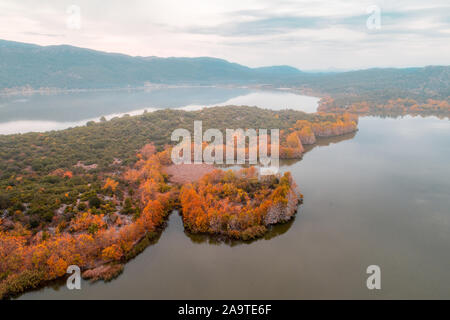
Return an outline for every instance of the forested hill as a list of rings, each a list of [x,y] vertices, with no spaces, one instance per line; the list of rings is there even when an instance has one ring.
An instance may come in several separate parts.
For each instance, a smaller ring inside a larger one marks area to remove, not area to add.
[[[109,53],[63,45],[59,46],[40,46],[0,40],[0,88],[22,87],[28,85],[34,88],[48,87],[67,88],[110,88],[132,86],[141,86],[146,82],[171,84],[169,83],[186,83],[207,84],[234,83],[238,82],[245,83],[270,81],[274,76],[280,79],[286,79],[303,73],[295,68],[284,66],[279,66],[259,68],[251,68],[220,59],[205,57],[189,58],[134,57],[121,54]]]
[[[121,54],[103,52],[63,45],[59,46],[43,46],[0,40],[0,88],[13,88],[29,86],[36,89],[45,87],[66,89],[107,88],[118,88],[142,86],[147,82],[155,83],[172,84],[270,84],[280,86],[310,88],[316,93],[336,97],[345,96],[345,102],[352,96],[363,97],[367,100],[411,97],[418,100],[422,98],[446,99],[450,94],[450,66],[433,66],[421,68],[387,69],[374,69],[337,73],[307,73],[288,66],[279,66],[251,68],[224,60],[209,57],[187,58],[134,57]]]
[[[443,100],[450,98],[450,66],[428,66],[420,68],[405,68],[401,69],[391,68],[382,69],[378,68],[348,72],[319,75],[315,75],[305,81],[304,85],[307,87],[331,96],[337,100],[341,100],[345,103],[364,100],[369,102],[386,101],[399,98],[410,98],[419,101],[425,101],[429,98]]]

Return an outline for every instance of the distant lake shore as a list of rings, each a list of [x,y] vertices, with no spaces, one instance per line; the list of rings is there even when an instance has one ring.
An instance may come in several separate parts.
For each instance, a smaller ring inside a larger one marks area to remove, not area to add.
[[[171,108],[189,111],[198,110],[206,107],[236,105],[257,106],[271,110],[292,109],[311,113],[316,112],[320,98],[301,95],[282,88],[278,90],[274,89],[251,88],[246,86],[236,87],[202,86],[166,86],[160,87],[135,89],[82,91],[71,91],[48,94],[34,94],[22,96],[0,96],[0,134],[11,134],[33,132],[43,132],[57,130],[61,130],[72,127],[84,126],[89,121],[99,121],[103,116],[106,120],[127,115],[136,115],[161,109]]]
[[[0,96],[28,96],[37,94],[46,95],[51,95],[69,93],[105,92],[125,91],[125,92],[160,89],[165,88],[170,88],[174,89],[179,88],[235,88],[258,89],[293,91],[297,91],[297,88],[285,87],[281,87],[265,84],[219,84],[215,85],[187,84],[162,84],[152,83],[144,86],[126,87],[104,88],[61,88],[53,87],[35,88],[27,86],[25,87],[0,88]]]

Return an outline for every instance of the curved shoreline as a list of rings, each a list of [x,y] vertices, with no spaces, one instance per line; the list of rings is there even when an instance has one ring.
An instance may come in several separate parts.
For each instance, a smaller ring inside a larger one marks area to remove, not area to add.
[[[269,89],[248,87],[249,93],[245,95],[238,95],[230,99],[226,98],[222,101],[215,103],[206,102],[205,104],[198,104],[198,108],[190,104],[178,106],[159,107],[152,104],[148,107],[145,107],[145,101],[134,101],[135,107],[131,110],[122,112],[118,111],[110,113],[100,114],[91,114],[80,120],[72,120],[68,119],[64,121],[55,120],[29,119],[26,115],[21,119],[15,119],[0,123],[0,135],[24,134],[33,132],[44,133],[54,131],[59,131],[71,128],[85,127],[88,122],[99,122],[103,119],[110,120],[114,118],[120,118],[128,115],[133,116],[140,116],[146,112],[152,112],[165,109],[182,110],[188,112],[201,110],[206,108],[231,106],[233,105],[248,106],[261,104],[261,98],[256,98],[248,100],[247,95],[254,93],[263,94],[267,92],[282,95],[286,93],[292,94],[301,97],[313,98],[317,100],[313,112],[302,110],[301,106],[306,103],[298,102],[295,107],[293,106],[288,109],[304,112],[313,113],[317,112],[319,105],[320,98],[312,96],[304,95],[294,91],[282,91],[275,88]],[[243,89],[240,87],[233,88],[227,87],[217,87],[222,90]],[[272,107],[264,107],[261,109],[267,109],[277,111],[279,110],[275,105]],[[173,87],[175,91],[185,87]],[[283,96],[279,96],[279,100],[283,101]],[[138,90],[146,92],[143,88]],[[126,92],[126,90],[120,90],[120,92]],[[236,99],[242,101],[232,101]],[[212,88],[210,87],[200,87],[203,88]],[[81,91],[80,93],[89,93]],[[69,93],[77,93],[75,92],[66,92]],[[54,96],[59,96],[59,93]],[[281,102],[280,105],[285,105]]]
[[[305,126],[313,128],[319,136],[342,134],[346,122],[345,117],[319,114],[310,115],[291,110],[277,112],[255,108],[238,107],[226,108],[209,109],[192,114],[182,111],[163,111],[145,116],[122,119],[57,133],[18,135],[1,138],[5,140],[24,141],[24,145],[37,154],[49,156],[49,163],[62,169],[46,171],[47,165],[29,169],[24,161],[14,164],[21,170],[14,188],[8,185],[5,190],[18,197],[32,186],[38,194],[44,185],[62,207],[49,207],[46,212],[53,213],[49,222],[42,220],[34,227],[27,226],[28,204],[20,214],[29,233],[18,238],[10,231],[11,224],[5,224],[5,243],[12,243],[17,240],[25,241],[16,255],[11,254],[15,247],[4,251],[7,258],[2,270],[9,272],[0,287],[2,294],[14,293],[59,277],[64,276],[68,265],[79,265],[83,270],[95,269],[87,274],[97,279],[103,272],[107,281],[122,269],[118,266],[148,246],[143,239],[160,228],[178,200],[177,190],[171,186],[161,170],[163,166],[171,163],[169,149],[164,148],[164,141],[156,135],[157,147],[165,150],[157,153],[153,144],[141,145],[151,134],[158,133],[164,134],[171,129],[165,122],[175,118],[179,121],[173,125],[191,124],[187,115],[213,120],[212,126],[233,125],[237,127],[251,125],[256,113],[270,126],[285,128],[287,132],[282,137],[282,144],[286,142],[288,148],[300,150],[301,142],[296,134]],[[206,209],[216,206],[215,210],[222,207],[220,200],[227,199],[229,205],[225,210],[232,209],[232,219],[220,221],[220,213],[210,232],[225,231],[231,238],[252,239],[263,236],[267,231],[267,226],[290,220],[297,209],[298,198],[293,197],[292,181],[284,177],[276,181],[245,186],[224,186],[225,197],[218,198],[217,205],[207,204]],[[91,171],[79,166],[80,162],[90,164],[96,163],[106,151],[112,160],[96,166],[94,179]],[[38,198],[36,205],[47,205],[51,198],[45,197]],[[70,162],[65,157],[66,145],[72,146]],[[188,228],[195,232],[207,231],[205,225],[192,229],[192,223]],[[131,142],[119,143],[133,137],[139,138],[133,148]],[[49,155],[62,149],[58,162]],[[82,187],[75,195],[73,182]],[[25,198],[19,197],[14,203],[26,203]],[[132,137],[128,134],[119,140],[130,129],[134,129]],[[244,173],[239,179],[253,178]],[[92,143],[99,146],[93,154]],[[29,180],[29,176],[37,176],[39,180]],[[108,268],[98,266],[109,264],[116,266]],[[267,212],[271,212],[268,219],[264,220]],[[158,131],[149,127],[150,122]],[[75,143],[83,140],[90,143]],[[33,259],[36,252],[38,260]],[[211,218],[204,216],[203,221]]]

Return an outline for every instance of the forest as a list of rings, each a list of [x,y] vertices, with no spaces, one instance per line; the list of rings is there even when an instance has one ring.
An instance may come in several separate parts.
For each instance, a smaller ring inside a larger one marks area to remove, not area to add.
[[[441,118],[450,118],[450,97],[441,100],[437,99],[428,99],[421,102],[411,98],[404,98],[390,99],[386,101],[380,101],[360,100],[345,102],[341,100],[337,100],[330,97],[322,98],[318,109],[320,112],[347,113],[363,115],[367,115],[388,116],[393,117],[406,115],[421,116],[435,116]]]
[[[264,235],[269,225],[288,221],[297,210],[298,203],[302,197],[296,189],[296,185],[289,173],[285,173],[282,177],[270,176],[258,179],[257,172],[253,166],[236,172],[217,170],[205,175],[198,183],[184,185],[181,190],[180,198],[184,224],[187,230],[193,233],[207,233],[215,235],[223,235],[238,239],[249,240]]]
[[[280,157],[285,158],[301,158],[304,145],[313,144],[322,137],[343,135],[357,130],[357,117],[349,114],[306,113],[291,110],[275,111],[246,107],[213,107],[193,112],[168,109],[132,117],[126,116],[109,121],[89,122],[86,126],[45,133],[34,133],[0,136],[0,297],[9,297],[63,276],[68,266],[74,264],[82,267],[84,278],[109,280],[121,273],[124,263],[139,253],[155,240],[163,229],[166,218],[176,208],[181,210],[186,230],[193,233],[204,233],[245,240],[263,236],[270,225],[287,221],[295,212],[301,197],[289,174],[262,179],[258,178],[253,167],[237,172],[216,170],[196,182],[180,185],[173,183],[162,168],[171,165],[171,132],[177,128],[193,129],[194,120],[202,120],[204,128],[280,128]]]

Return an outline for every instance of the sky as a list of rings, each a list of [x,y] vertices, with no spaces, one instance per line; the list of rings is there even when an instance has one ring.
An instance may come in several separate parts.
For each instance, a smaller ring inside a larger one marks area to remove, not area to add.
[[[67,44],[104,51],[121,53],[137,56],[180,56],[189,57],[208,56],[221,58],[252,67],[275,65],[290,65],[303,70],[345,70],[375,67],[401,67],[435,65],[450,65],[450,0],[322,0],[298,1],[262,0],[126,0],[0,0],[0,39],[47,45]]]

